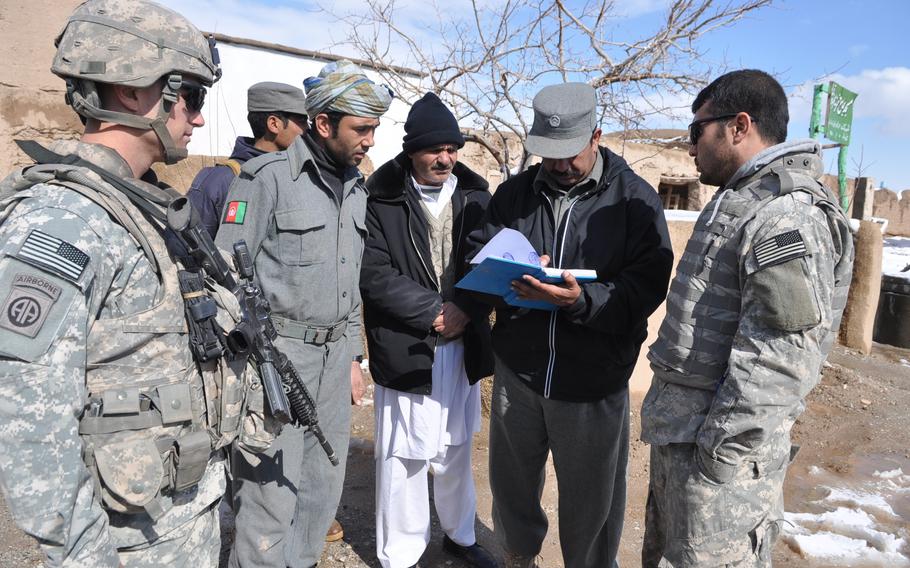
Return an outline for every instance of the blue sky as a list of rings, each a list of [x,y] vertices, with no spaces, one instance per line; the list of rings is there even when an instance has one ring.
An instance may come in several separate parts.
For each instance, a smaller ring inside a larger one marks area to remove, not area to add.
[[[791,97],[789,134],[790,138],[807,136],[813,84],[832,79],[860,94],[855,104],[853,129],[848,157],[848,175],[856,176],[861,154],[865,174],[895,190],[910,189],[910,50],[907,40],[910,17],[910,2],[903,0],[830,1],[810,0],[790,0],[760,11],[731,28],[721,30],[706,38],[704,45],[711,56],[726,61],[730,68],[755,67],[771,72],[780,80]],[[836,172],[836,150],[828,150],[825,155],[827,172]]]
[[[859,170],[861,154],[863,173],[895,190],[910,189],[910,47],[907,43],[910,0],[783,0],[748,16],[731,27],[713,32],[700,41],[704,61],[718,69],[758,68],[771,72],[781,81],[791,98],[789,138],[807,137],[813,84],[833,79],[860,94],[856,103],[847,174],[854,177]],[[316,2],[295,0],[160,0],[183,13],[202,29],[311,49],[332,51],[332,44],[344,39],[343,30],[317,11]],[[658,25],[668,0],[622,0],[615,5],[631,13],[620,31],[626,37]],[[648,126],[684,128],[690,117],[683,100],[679,118],[654,119]],[[361,0],[336,0],[330,4],[340,10],[356,11]],[[828,150],[824,158],[829,173],[837,173],[837,150]],[[416,0],[407,20],[416,21],[427,0]]]

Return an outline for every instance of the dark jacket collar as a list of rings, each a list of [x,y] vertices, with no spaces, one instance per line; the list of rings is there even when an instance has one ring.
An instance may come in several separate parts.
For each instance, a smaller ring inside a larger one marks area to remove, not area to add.
[[[249,137],[237,137],[233,150],[231,154],[230,158],[242,163],[265,153],[264,151],[259,149],[254,146],[255,140]]]
[[[370,198],[394,201],[404,198],[405,190],[409,183],[408,177],[411,170],[411,162],[407,154],[403,152],[384,164],[371,175],[366,183]],[[488,191],[490,185],[485,179],[462,163],[457,161],[452,172],[458,178],[457,191],[472,191],[477,190]]]
[[[296,181],[303,172],[308,163],[316,174],[320,174],[320,169],[306,140],[305,141],[305,134],[295,138],[294,142],[284,151],[287,157],[292,179]],[[351,166],[344,170],[343,182],[347,187],[352,180],[360,179],[362,175],[357,167]]]
[[[603,162],[603,172],[599,182],[592,191],[585,193],[585,195],[602,192],[607,189],[612,181],[623,172],[631,169],[627,162],[620,156],[614,153],[606,147],[599,148]],[[535,193],[539,193],[540,189],[540,185],[532,183],[536,179],[540,166],[542,165],[538,164],[528,169],[526,173],[530,176],[531,186]]]

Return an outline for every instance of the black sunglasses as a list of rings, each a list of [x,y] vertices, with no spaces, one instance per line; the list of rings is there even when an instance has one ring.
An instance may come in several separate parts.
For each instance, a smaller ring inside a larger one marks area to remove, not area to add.
[[[202,86],[184,81],[179,90],[180,95],[185,101],[187,109],[194,113],[200,112],[204,104],[207,90]]]
[[[689,141],[690,145],[695,146],[703,133],[704,129],[704,125],[717,121],[729,119],[737,116],[740,113],[734,113],[730,114],[727,114],[700,119],[692,122],[688,125],[689,137]]]

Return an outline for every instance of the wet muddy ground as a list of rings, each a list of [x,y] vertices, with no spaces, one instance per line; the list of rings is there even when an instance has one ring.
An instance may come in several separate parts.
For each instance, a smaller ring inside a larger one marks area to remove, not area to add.
[[[785,490],[787,512],[795,515],[787,526],[793,534],[801,527],[817,535],[829,533],[861,543],[866,556],[841,559],[810,556],[811,546],[803,546],[791,535],[780,539],[774,554],[774,566],[816,568],[835,566],[882,567],[900,566],[910,555],[910,410],[910,351],[877,345],[868,358],[836,346],[823,371],[823,378],[807,400],[807,409],[794,427],[793,440],[802,447],[788,474]],[[320,566],[328,568],[379,567],[375,559],[373,474],[372,405],[355,409],[346,483],[338,517],[344,526],[345,540],[327,545]],[[633,397],[633,433],[629,477],[629,499],[619,563],[624,567],[639,566],[648,473],[648,447],[637,441],[641,396]],[[492,533],[491,505],[486,466],[488,434],[486,424],[474,443],[474,471],[478,494],[477,539],[497,555],[501,552]],[[40,554],[31,540],[18,531],[0,502],[0,568],[41,566]],[[562,568],[556,524],[558,513],[554,473],[549,467],[543,501],[552,525],[542,551],[542,567]],[[441,552],[442,533],[434,517],[432,541],[420,563],[425,566],[459,568],[465,565]],[[893,556],[881,555],[900,538],[906,539]],[[231,515],[225,514],[225,545],[230,543]],[[872,523],[864,528],[857,520]]]

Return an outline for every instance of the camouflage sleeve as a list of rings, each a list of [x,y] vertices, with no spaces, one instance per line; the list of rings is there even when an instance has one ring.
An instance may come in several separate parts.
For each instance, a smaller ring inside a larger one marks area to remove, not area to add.
[[[92,478],[83,462],[79,422],[87,395],[85,384],[86,334],[96,309],[95,298],[104,298],[109,270],[101,266],[111,254],[99,236],[110,223],[106,216],[84,216],[72,210],[45,205],[37,206],[25,199],[0,226],[0,384],[0,485],[14,519],[25,532],[37,539],[48,558],[48,566],[119,566],[117,553],[108,530],[108,517],[95,498]]]
[[[231,184],[224,209],[221,214],[221,222],[215,241],[219,248],[232,253],[234,243],[241,239],[245,240],[254,261],[261,248],[263,242],[269,234],[275,232],[275,223],[274,219],[277,189],[277,180],[263,169],[258,176],[252,177],[245,176],[236,178]]]
[[[697,436],[699,466],[708,478],[718,482],[729,480],[742,460],[749,459],[760,463],[781,460],[790,452],[789,430],[804,406],[803,399],[816,384],[825,353],[826,339],[834,319],[831,306],[834,287],[834,267],[838,260],[825,215],[820,209],[804,201],[806,194],[792,193],[774,201],[748,227],[739,251],[742,288],[742,312],[725,375],[717,391],[711,408]]]

